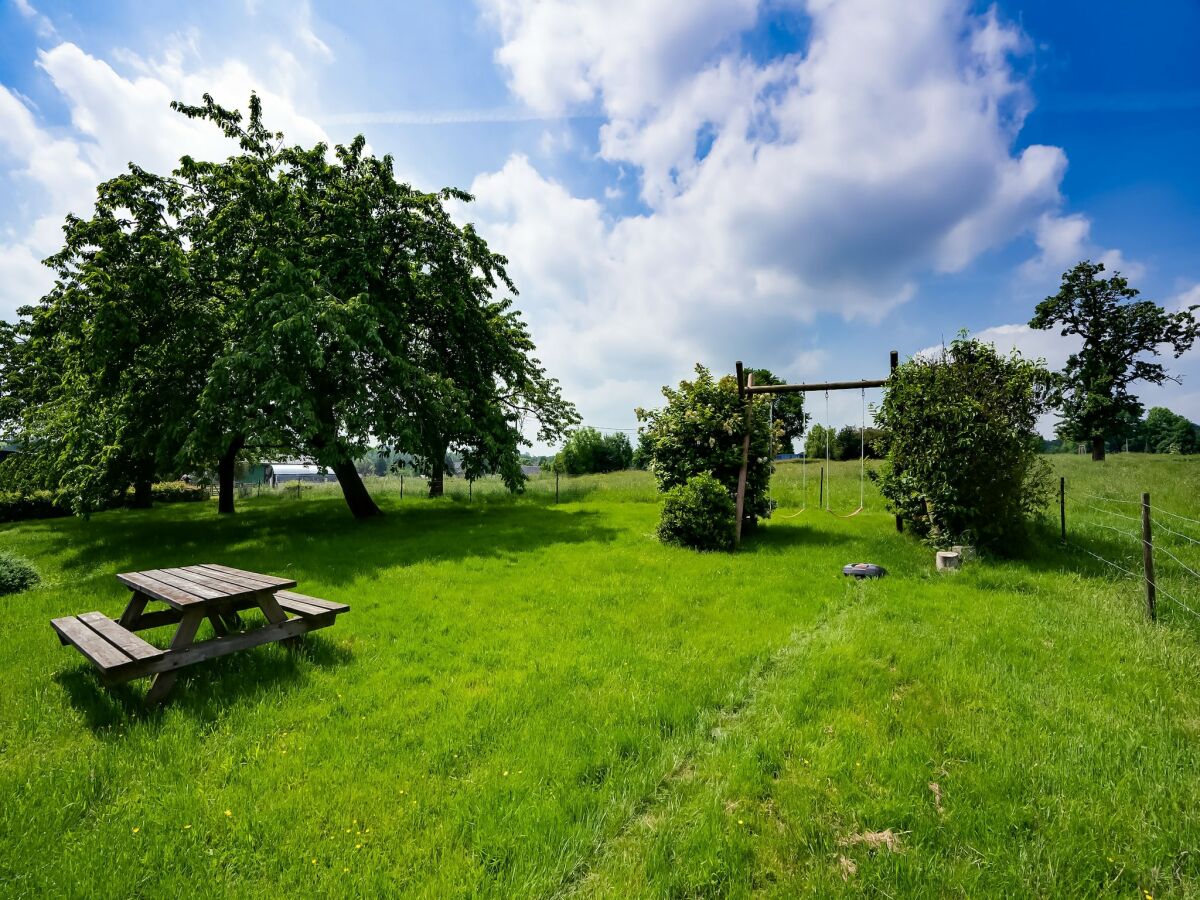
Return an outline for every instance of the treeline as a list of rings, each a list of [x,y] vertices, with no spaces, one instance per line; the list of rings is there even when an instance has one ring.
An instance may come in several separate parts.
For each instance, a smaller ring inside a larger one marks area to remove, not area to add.
[[[627,436],[620,431],[605,435],[595,428],[586,426],[570,432],[563,448],[547,466],[550,470],[572,475],[603,473],[625,470],[634,465],[634,450]]]
[[[1200,426],[1186,418],[1164,407],[1152,407],[1144,419],[1125,418],[1117,432],[1105,440],[1106,452],[1136,452],[1156,454],[1177,454],[1188,455],[1200,453]],[[1088,442],[1059,437],[1045,442],[1044,451],[1054,453],[1079,453],[1088,449]]]
[[[828,454],[830,459],[839,461],[856,460],[864,456],[869,459],[880,459],[887,455],[887,436],[883,430],[873,427],[862,428],[848,425],[837,430],[815,423],[806,434],[804,445],[804,453],[807,459],[824,459],[826,455],[826,444],[828,440]]]

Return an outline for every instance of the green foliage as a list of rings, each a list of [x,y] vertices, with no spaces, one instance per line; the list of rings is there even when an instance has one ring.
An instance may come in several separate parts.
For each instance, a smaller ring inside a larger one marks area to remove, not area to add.
[[[1083,348],[1069,357],[1062,375],[1063,387],[1061,432],[1066,437],[1091,443],[1095,459],[1104,459],[1105,439],[1141,417],[1142,404],[1129,388],[1137,380],[1157,384],[1173,379],[1161,364],[1138,357],[1145,355],[1157,356],[1165,344],[1177,358],[1191,347],[1200,331],[1200,325],[1193,314],[1200,305],[1171,314],[1151,301],[1135,301],[1138,294],[1118,272],[1108,279],[1101,278],[1105,265],[1084,260],[1063,275],[1060,291],[1039,304],[1029,326],[1039,329],[1060,328],[1060,334],[1082,337]]]
[[[151,495],[154,502],[166,503],[187,502],[193,502],[205,500],[209,497],[208,491],[195,485],[180,481],[155,483],[151,488]]]
[[[6,551],[0,551],[0,595],[16,593],[29,589],[38,583],[40,579],[36,570],[29,562]]]
[[[661,410],[637,410],[650,461],[649,468],[663,492],[687,483],[694,475],[712,474],[731,496],[735,495],[742,458],[746,404],[739,398],[736,380],[730,375],[715,380],[705,367],[697,365],[695,381],[682,381],[677,389],[662,388],[668,404]],[[759,398],[752,402],[751,435],[745,506],[746,524],[751,525],[771,514],[767,488],[773,468],[768,404]]]
[[[808,419],[804,409],[805,395],[800,392],[766,396],[766,402],[773,404],[773,418],[777,428],[776,454],[793,452],[795,443],[804,435]],[[767,369],[752,369],[755,385],[776,385],[786,383]]]
[[[631,467],[633,462],[633,449],[626,434],[618,432],[603,436],[596,428],[584,427],[570,431],[563,449],[554,460],[559,465],[554,470],[573,475],[604,473],[623,470]]]
[[[836,435],[833,429],[827,427],[817,422],[811,426],[805,438],[804,450],[807,459],[822,459],[826,457],[828,441],[828,451],[830,459],[836,459]]]
[[[1162,407],[1153,407],[1148,413],[1142,428],[1147,451],[1157,453],[1194,454],[1200,451],[1200,429],[1187,418]]]
[[[1050,486],[1047,467],[1039,456],[1041,441],[1035,430],[1038,416],[1046,409],[1052,377],[1039,363],[1022,359],[1018,353],[1003,357],[991,346],[960,335],[938,358],[911,358],[892,374],[876,419],[891,437],[887,459],[878,476],[881,492],[892,510],[906,519],[916,533],[937,544],[970,543],[1003,553],[1013,551],[1025,536],[1028,518],[1044,507]]]
[[[672,486],[666,493],[662,513],[656,532],[662,542],[701,550],[731,550],[734,543],[735,503],[726,487],[711,474],[704,473],[691,477],[685,484]]]
[[[71,509],[55,501],[54,495],[50,491],[40,490],[28,492],[10,492],[0,493],[0,522],[8,522],[29,519],[51,518],[70,515]]]
[[[458,226],[446,207],[472,199],[460,190],[423,193],[395,179],[391,158],[369,155],[362,135],[346,146],[293,147],[265,126],[259,97],[251,95],[248,118],[206,97],[201,105],[172,104],[184,116],[213,124],[238,148],[219,163],[184,157],[170,178],[137,168],[101,185],[91,219],[68,218],[64,248],[49,261],[57,276],[54,288],[14,326],[0,326],[0,426],[16,419],[31,460],[29,488],[48,487],[80,513],[101,507],[130,483],[148,486],[156,472],[218,467],[223,491],[221,510],[232,511],[233,465],[245,445],[280,447],[334,469],[356,517],[377,513],[354,464],[372,442],[415,454],[440,475],[448,450],[460,454],[467,477],[499,471],[513,490],[522,484],[519,457],[525,423],[537,421],[539,440],[555,440],[578,418],[536,358],[528,329],[513,308],[505,258],[492,252],[471,226]]]
[[[842,461],[856,460],[865,456],[868,460],[881,458],[886,454],[887,436],[880,428],[853,426],[847,425],[838,431],[831,447],[833,458]]]

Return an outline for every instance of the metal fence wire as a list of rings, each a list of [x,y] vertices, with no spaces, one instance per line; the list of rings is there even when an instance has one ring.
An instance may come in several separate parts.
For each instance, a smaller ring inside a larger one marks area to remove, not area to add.
[[[1069,545],[1124,576],[1138,579],[1145,590],[1148,616],[1156,618],[1157,597],[1164,597],[1177,607],[1200,621],[1200,601],[1192,598],[1200,596],[1200,543],[1200,520],[1151,504],[1148,492],[1140,499],[1079,492],[1068,492],[1064,479],[1060,488],[1064,538]],[[1102,553],[1096,542],[1084,543],[1089,531],[1101,531],[1118,535],[1121,539]],[[1082,516],[1071,516],[1071,537],[1067,538],[1067,503]],[[1107,518],[1103,521],[1087,515],[1085,510]],[[1163,517],[1171,519],[1170,526],[1163,521]],[[1141,515],[1130,514],[1140,508]]]

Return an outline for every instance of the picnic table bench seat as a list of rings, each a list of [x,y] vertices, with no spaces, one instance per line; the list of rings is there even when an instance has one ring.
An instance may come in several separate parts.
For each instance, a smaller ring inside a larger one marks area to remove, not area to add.
[[[96,668],[105,683],[117,683],[145,676],[155,677],[146,700],[155,703],[169,694],[180,668],[276,640],[292,647],[306,632],[333,625],[336,617],[350,608],[347,604],[328,601],[291,591],[296,581],[215,564],[206,564],[117,574],[117,578],[133,592],[121,618],[115,621],[97,611],[50,621],[62,644],[73,644]],[[140,638],[135,632],[168,625],[178,626],[168,649],[160,649]],[[264,626],[242,630],[241,610],[259,608],[267,621]],[[217,637],[195,643],[196,632],[204,619],[210,622]],[[150,602],[166,603],[167,609],[145,611]]]
[[[164,651],[147,642],[100,612],[90,612],[79,615],[54,619],[51,623],[63,645],[72,644],[104,675],[114,675],[138,662],[158,659],[164,655]]]

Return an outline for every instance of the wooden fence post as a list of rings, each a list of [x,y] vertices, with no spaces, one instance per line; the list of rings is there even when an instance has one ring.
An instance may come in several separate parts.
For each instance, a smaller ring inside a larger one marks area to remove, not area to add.
[[[824,492],[824,469],[822,466],[819,470],[819,508],[824,508],[824,502],[823,498]]]
[[[404,496],[404,474],[402,471],[400,474],[400,499],[402,500]]]
[[[559,473],[556,469],[555,474],[555,504],[559,504]]]
[[[1153,560],[1150,502],[1150,493],[1142,494],[1142,526],[1143,548],[1143,561],[1146,586],[1146,599],[1147,615],[1151,621],[1156,620],[1156,591]]]
[[[1065,477],[1060,477],[1060,497],[1059,495],[1060,507],[1061,539],[1064,544],[1067,539],[1066,528],[1065,503]]]

